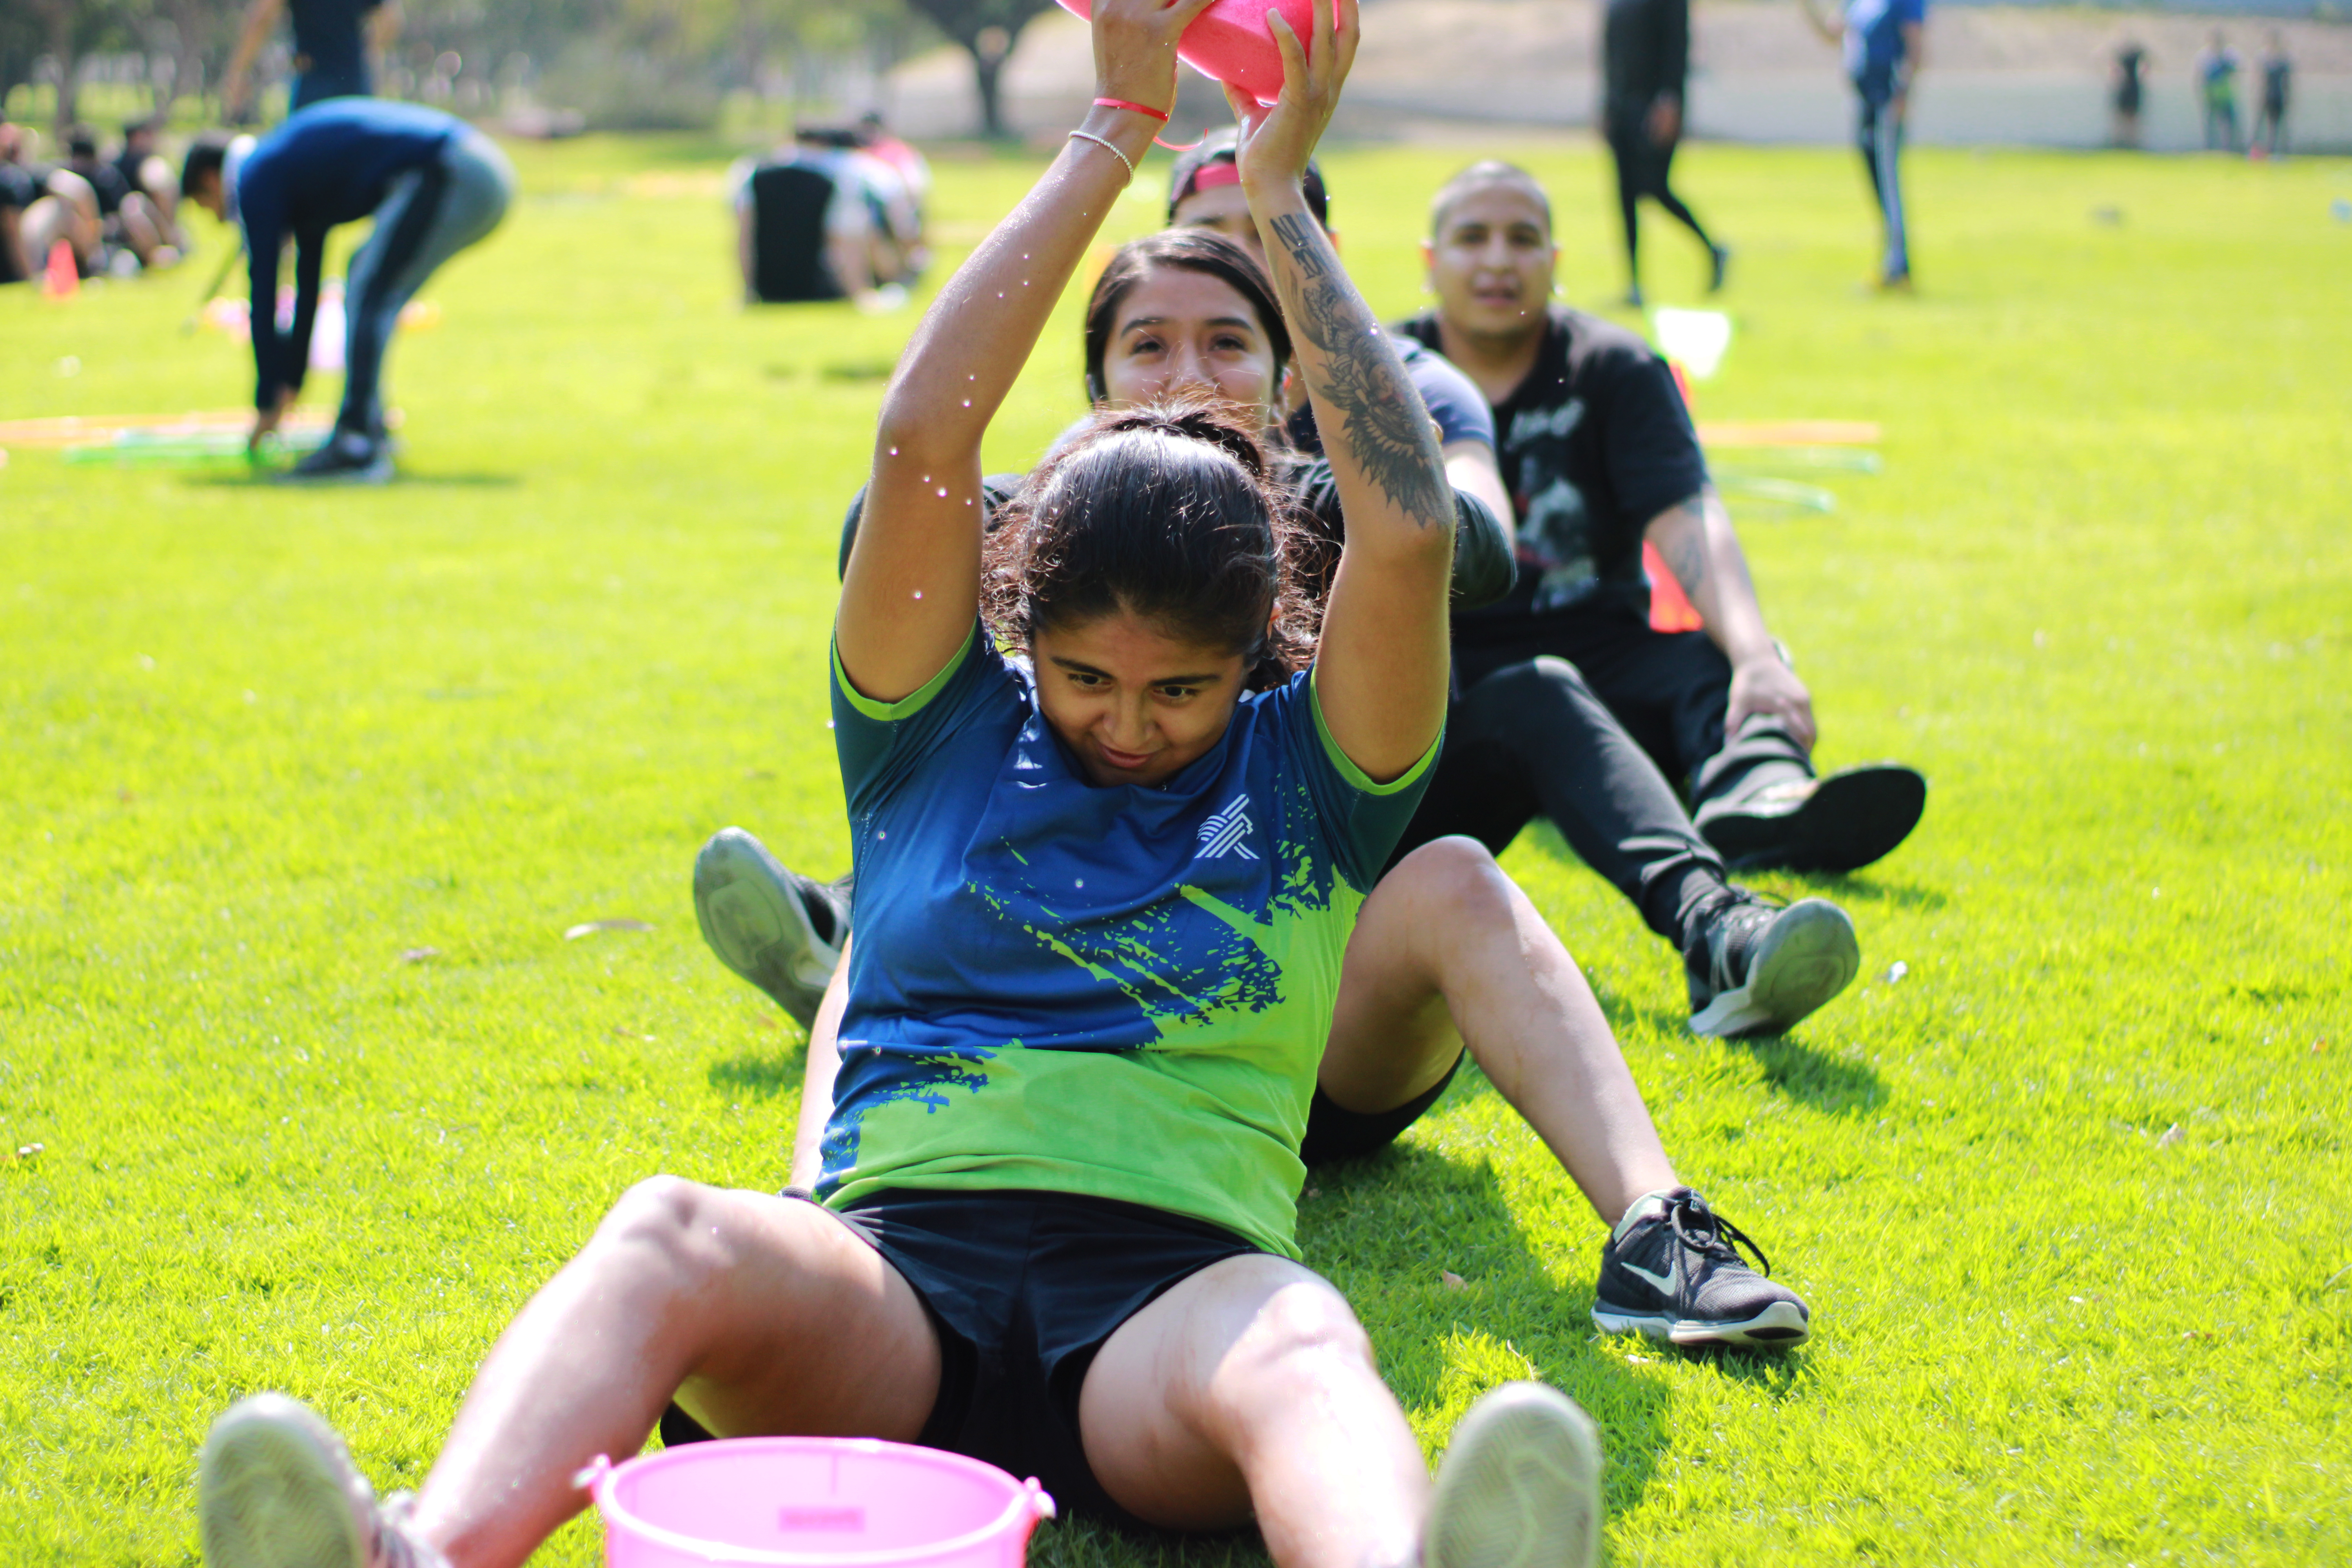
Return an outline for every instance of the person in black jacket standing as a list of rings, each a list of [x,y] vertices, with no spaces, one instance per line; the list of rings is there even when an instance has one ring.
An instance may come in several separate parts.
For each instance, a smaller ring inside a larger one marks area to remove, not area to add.
[[[1603,132],[1615,162],[1629,270],[1628,304],[1638,309],[1643,302],[1638,260],[1639,200],[1647,195],[1691,230],[1707,250],[1710,263],[1709,293],[1722,288],[1730,252],[1710,237],[1698,219],[1669,187],[1669,170],[1681,133],[1689,49],[1688,0],[1609,0],[1605,9]]]

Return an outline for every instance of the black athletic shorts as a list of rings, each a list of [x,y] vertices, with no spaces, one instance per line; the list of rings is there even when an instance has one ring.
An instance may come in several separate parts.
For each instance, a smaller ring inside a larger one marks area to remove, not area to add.
[[[1453,1064],[1434,1085],[1404,1104],[1388,1111],[1366,1113],[1349,1110],[1330,1100],[1318,1086],[1314,1092],[1300,1152],[1301,1161],[1309,1167],[1370,1155],[1387,1146],[1435,1103],[1457,1074],[1463,1057],[1458,1053]]]
[[[1103,1343],[1126,1321],[1174,1285],[1214,1262],[1263,1250],[1221,1227],[1137,1205],[1050,1192],[880,1193],[835,1215],[877,1250],[917,1291],[940,1341],[942,1372],[938,1399],[917,1442],[992,1463],[1017,1478],[1035,1477],[1059,1506],[1130,1527],[1141,1525],[1104,1492],[1086,1459],[1077,1419],[1085,1375]],[[705,1439],[711,1436],[673,1404],[660,1422],[666,1446]],[[784,1195],[814,1201],[796,1189]]]

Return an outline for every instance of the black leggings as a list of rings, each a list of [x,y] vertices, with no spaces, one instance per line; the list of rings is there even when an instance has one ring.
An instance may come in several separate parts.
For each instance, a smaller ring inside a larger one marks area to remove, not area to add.
[[[1638,278],[1639,200],[1650,196],[1711,249],[1714,244],[1698,219],[1669,188],[1670,169],[1679,141],[1658,144],[1648,134],[1645,113],[1611,113],[1607,127],[1607,138],[1615,163],[1625,247],[1630,271]]]

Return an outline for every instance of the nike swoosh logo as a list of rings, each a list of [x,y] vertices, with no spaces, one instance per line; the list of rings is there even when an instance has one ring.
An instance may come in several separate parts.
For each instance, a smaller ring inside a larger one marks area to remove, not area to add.
[[[1671,1294],[1675,1288],[1671,1274],[1662,1276],[1628,1262],[1621,1262],[1621,1267],[1662,1292]]]

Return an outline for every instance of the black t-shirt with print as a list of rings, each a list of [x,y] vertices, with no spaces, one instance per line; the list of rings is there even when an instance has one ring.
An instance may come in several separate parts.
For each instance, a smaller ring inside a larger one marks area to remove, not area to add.
[[[1456,643],[1472,646],[1521,641],[1552,616],[1618,613],[1647,620],[1650,593],[1641,561],[1644,529],[1654,516],[1700,492],[1708,478],[1693,425],[1668,367],[1638,334],[1582,312],[1554,305],[1535,365],[1518,387],[1493,409],[1501,474],[1517,511],[1517,581],[1502,601],[1478,612],[1457,610],[1453,622]],[[1434,311],[1404,321],[1398,330],[1433,348],[1441,347]]]

